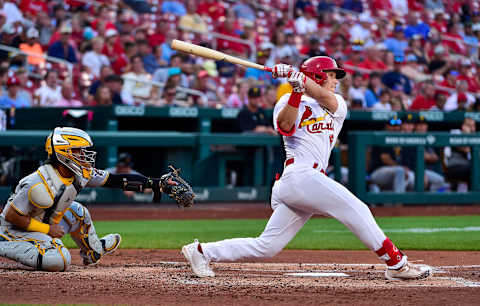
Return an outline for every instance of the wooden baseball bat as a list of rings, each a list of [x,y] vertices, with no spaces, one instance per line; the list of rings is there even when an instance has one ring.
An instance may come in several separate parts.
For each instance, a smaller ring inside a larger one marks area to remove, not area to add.
[[[178,51],[191,54],[218,61],[222,60],[228,62],[241,65],[247,67],[255,68],[261,70],[272,72],[272,68],[268,67],[237,57],[226,54],[222,52],[190,43],[174,39],[171,43],[171,48]]]

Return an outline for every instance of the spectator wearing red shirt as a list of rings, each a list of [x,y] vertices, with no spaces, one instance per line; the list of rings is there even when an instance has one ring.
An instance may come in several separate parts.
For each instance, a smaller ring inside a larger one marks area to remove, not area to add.
[[[159,19],[155,25],[155,28],[153,32],[146,35],[148,35],[147,39],[149,43],[150,46],[154,47],[160,45],[165,42],[165,30],[169,25],[167,21],[163,19]]]
[[[125,52],[121,42],[121,40],[119,36],[117,31],[114,29],[110,29],[106,31],[105,36],[105,42],[102,50],[102,54],[106,55],[110,61],[112,63],[118,60]]]
[[[223,24],[219,27],[218,32],[224,35],[231,36],[231,37],[240,38],[238,31],[239,27],[238,23],[235,17],[231,15],[228,15]],[[245,51],[244,45],[239,43],[228,40],[218,39],[217,41],[218,49],[221,50],[233,51],[239,54],[243,54]]]
[[[452,6],[451,5],[451,9],[454,13],[461,14],[462,14],[462,10],[463,11],[465,6],[469,8],[467,9],[471,9],[470,5],[469,4],[470,1],[460,0],[456,0],[458,1],[452,1],[454,2]]]
[[[432,108],[432,107],[436,105],[435,96],[435,89],[434,84],[430,81],[426,81],[422,84],[422,88],[421,93],[423,94],[418,95],[413,101],[410,107],[410,110],[428,110]]]
[[[372,8],[372,13],[376,16],[378,16],[379,12],[380,11],[391,12],[392,8],[390,1],[380,0],[373,0],[371,6],[372,4],[371,10]]]
[[[386,64],[381,60],[380,53],[376,46],[371,46],[367,48],[366,53],[366,58],[360,66],[361,67],[372,70],[377,71],[386,71],[388,68]]]
[[[137,45],[133,42],[126,42],[124,45],[125,53],[120,54],[117,60],[113,63],[112,67],[115,73],[119,75],[125,73],[130,70],[131,63],[130,61],[131,57],[137,54],[138,50]]]
[[[434,20],[431,24],[431,26],[437,30],[438,32],[442,34],[447,33],[447,23],[444,19],[444,14],[443,10],[440,10],[436,12]]]
[[[79,50],[83,43],[84,45],[85,40],[84,33],[85,30],[83,25],[83,21],[80,15],[73,15],[75,16],[71,19],[71,23],[72,31],[71,40],[73,41],[73,45]]]
[[[454,90],[456,87],[456,82],[458,75],[459,77],[459,72],[456,70],[451,69],[445,73],[444,76],[444,80],[437,85],[439,85],[443,87],[450,88]],[[450,91],[441,89],[437,91],[440,92],[448,96],[450,95]]]
[[[469,59],[462,61],[460,64],[459,72],[459,76],[457,77],[457,81],[460,80],[465,80],[468,84],[468,91],[473,92],[478,92],[480,89],[480,85],[472,72],[471,67],[472,67],[472,63]]]
[[[442,43],[452,52],[458,54],[467,55],[467,49],[465,43],[463,42],[463,38],[459,33],[458,23],[453,23],[448,25],[448,31],[446,34],[442,35]]]
[[[22,0],[19,6],[20,9],[28,20],[32,17],[36,17],[38,12],[41,11],[48,13],[48,8],[47,1],[43,0]]]
[[[90,25],[94,30],[98,31],[99,29],[99,23],[101,22],[105,22],[105,31],[109,29],[116,29],[114,22],[114,20],[115,12],[106,5],[101,5],[98,10],[96,16],[98,16]]]
[[[364,49],[362,45],[356,44],[355,43],[352,47],[352,52],[351,52],[348,60],[344,62],[344,68],[346,72],[352,75],[353,75],[356,70],[353,68],[356,67],[364,68],[363,65],[362,53]]]
[[[424,9],[423,5],[419,2],[423,2],[422,1],[414,0],[408,0],[408,7],[410,12],[415,11],[423,11]]]
[[[199,3],[197,7],[197,13],[204,16],[208,16],[212,19],[209,23],[212,21],[216,21],[220,19],[221,17],[225,17],[225,8],[222,2],[221,1],[211,0],[204,0]]]

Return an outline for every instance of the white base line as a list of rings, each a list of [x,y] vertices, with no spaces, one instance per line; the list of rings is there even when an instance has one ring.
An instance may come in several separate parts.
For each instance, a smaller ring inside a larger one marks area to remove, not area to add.
[[[379,267],[386,267],[385,264],[381,264],[375,263],[377,264],[353,263],[265,263],[271,265],[297,265],[300,267],[308,266],[313,267],[322,267],[327,265],[330,266],[341,266],[352,267],[356,266],[361,267],[372,267],[370,266]],[[449,265],[445,266],[431,266],[434,268],[439,269],[450,269],[467,268],[465,269],[474,268],[480,268],[480,265]],[[178,265],[183,266],[188,265],[187,262],[165,261],[161,261],[156,264],[173,265]],[[288,272],[288,270],[282,270],[280,271]],[[243,263],[246,264],[253,264],[251,263]],[[237,262],[236,262],[236,264],[242,264]],[[255,264],[261,264],[259,263],[252,263]],[[243,268],[238,270],[244,270]],[[220,262],[223,263],[228,263],[226,262]],[[272,271],[274,270],[269,270]]]
[[[480,265],[461,265],[457,266],[453,265],[454,266],[438,266],[437,268],[445,269],[449,269],[464,268],[480,268]]]
[[[458,283],[466,287],[480,287],[480,283],[478,282],[476,282],[463,279],[465,278],[455,277],[437,277],[440,279],[444,279],[457,282]]]
[[[316,271],[307,272],[304,270],[285,270],[244,268],[228,268],[227,270],[231,271],[254,272],[284,273],[284,276],[345,276],[349,276],[348,274],[340,275],[345,273],[335,272],[330,271],[335,270],[335,266],[342,267],[355,267],[353,266],[362,267],[370,266],[379,267],[385,267],[385,264],[357,264],[349,263],[351,264],[311,263],[266,263],[270,265],[299,265],[300,267],[319,267],[332,266],[332,268],[325,271],[326,272]],[[434,275],[434,279],[440,279],[452,281],[464,287],[480,287],[480,282],[471,281],[460,277],[442,277]],[[450,265],[448,266],[434,266],[434,273],[448,273],[447,271],[443,271],[443,269],[455,269],[462,268],[466,269],[470,268],[480,268],[480,265]],[[175,262],[165,261],[158,264],[181,266],[188,266],[187,262]],[[414,284],[416,285],[402,284],[407,287],[411,286],[415,287],[422,286],[432,286],[428,284]],[[366,272],[364,271],[357,271],[349,270],[350,273],[361,272]],[[384,272],[382,271],[371,271],[374,272]],[[252,277],[259,276],[254,274]],[[250,263],[242,263],[246,265]]]
[[[307,277],[348,277],[349,275],[344,273],[332,272],[327,272],[325,273],[321,272],[302,272],[298,273],[286,273],[283,275],[288,276]]]

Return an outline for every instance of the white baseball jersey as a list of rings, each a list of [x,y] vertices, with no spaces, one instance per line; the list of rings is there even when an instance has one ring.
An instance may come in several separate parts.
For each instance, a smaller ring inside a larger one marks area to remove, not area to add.
[[[311,165],[317,162],[320,169],[326,169],[328,165],[329,156],[343,125],[347,112],[347,106],[345,101],[342,96],[335,94],[338,103],[338,107],[335,113],[331,114],[327,109],[322,106],[314,99],[306,95],[302,95],[297,118],[293,130],[288,133],[289,136],[283,136],[284,140],[287,159],[294,157],[296,163],[307,163]],[[277,124],[277,119],[280,112],[288,102],[290,94],[284,94],[275,105],[273,117],[275,130],[279,130]]]

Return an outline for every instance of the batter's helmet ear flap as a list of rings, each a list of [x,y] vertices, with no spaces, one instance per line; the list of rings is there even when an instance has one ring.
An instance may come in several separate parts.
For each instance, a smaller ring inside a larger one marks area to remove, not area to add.
[[[323,72],[316,73],[315,75],[316,79],[314,79],[318,84],[323,85],[323,84],[327,79],[328,77],[327,73],[326,73],[322,71]]]

